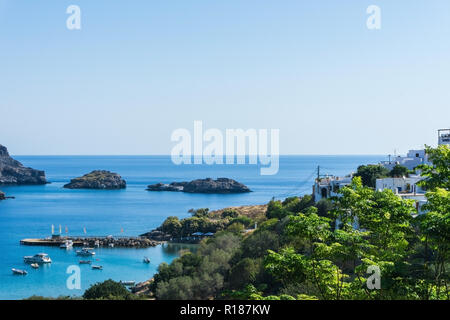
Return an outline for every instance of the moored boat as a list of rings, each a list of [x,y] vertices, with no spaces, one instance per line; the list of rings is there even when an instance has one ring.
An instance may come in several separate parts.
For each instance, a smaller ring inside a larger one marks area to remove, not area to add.
[[[103,267],[99,265],[92,265],[92,269],[97,270],[102,270]]]
[[[49,254],[43,253],[39,253],[32,256],[25,256],[24,258],[24,262],[27,263],[51,263],[52,261],[48,255]]]
[[[90,264],[93,262],[89,260],[81,260],[80,259],[79,264]]]
[[[59,246],[61,247],[59,248],[66,249],[71,249],[73,246],[73,241],[71,240],[67,240]]]
[[[95,253],[92,248],[82,248],[81,250],[77,250],[76,253],[79,256],[91,256],[95,255]]]
[[[32,267],[36,269],[39,268],[39,264],[37,263],[32,263],[31,266]]]
[[[13,268],[12,269],[13,274],[23,275],[27,275],[28,272],[26,270],[22,270]]]
[[[144,257],[143,262],[149,264],[150,263],[150,259],[148,257]]]

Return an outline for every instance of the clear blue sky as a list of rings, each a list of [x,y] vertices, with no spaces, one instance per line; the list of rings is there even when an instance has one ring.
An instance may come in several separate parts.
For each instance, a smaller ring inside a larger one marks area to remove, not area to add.
[[[169,154],[173,144],[169,137],[176,128],[192,128],[194,120],[203,120],[205,128],[280,128],[281,154],[385,154],[436,143],[436,129],[450,126],[450,0],[350,0],[346,1],[326,0],[145,0],[140,1],[62,0],[0,0],[0,144],[6,145],[13,154]],[[82,30],[72,32],[66,28],[66,8],[72,4],[80,5],[82,13]],[[382,30],[366,29],[366,8],[372,4],[380,6],[382,13]]]

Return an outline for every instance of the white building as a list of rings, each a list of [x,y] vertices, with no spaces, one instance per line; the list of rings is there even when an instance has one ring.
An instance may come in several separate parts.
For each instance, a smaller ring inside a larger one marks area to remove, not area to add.
[[[428,157],[425,152],[425,149],[421,149],[417,150],[409,150],[406,156],[397,156],[392,159],[388,161],[383,161],[379,163],[389,170],[392,170],[396,165],[400,165],[412,170],[421,164],[430,164]]]
[[[329,176],[322,178],[317,178],[313,187],[313,192],[314,198],[316,202],[322,199],[326,199],[332,197],[339,196],[338,192],[341,187],[351,184],[353,176],[353,173],[343,177]]]
[[[438,145],[450,145],[450,129],[441,129],[439,130],[438,131]]]
[[[410,193],[426,193],[417,183],[423,179],[420,175],[412,175],[408,177],[404,177],[392,178],[393,177],[386,178],[376,179],[376,190],[391,189],[395,194]]]
[[[410,175],[409,177],[393,178],[384,178],[376,180],[376,190],[390,189],[396,194],[403,199],[410,199],[415,200],[416,206],[419,213],[424,213],[422,207],[427,201],[425,194],[426,193],[417,183],[424,178],[419,175]],[[354,175],[353,173],[344,177],[328,176],[321,178],[317,178],[313,187],[313,194],[316,202],[322,199],[326,199],[332,197],[341,196],[338,192],[341,187],[351,184]],[[389,161],[384,161],[379,163],[391,171],[397,164],[412,170],[421,164],[431,164],[426,154],[425,149],[419,149],[417,150],[409,150],[406,156],[398,156]],[[438,132],[438,145],[450,145],[450,129],[440,129]]]
[[[425,191],[417,183],[423,179],[420,175],[414,175],[409,177],[393,178],[384,178],[376,180],[376,190],[390,189],[396,194],[403,199],[410,199],[415,200],[416,208],[419,213],[423,213],[422,207],[427,201],[425,195]]]
[[[428,157],[425,152],[425,149],[419,149],[417,150],[409,150],[406,156],[396,156],[388,161],[383,161],[379,163],[389,170],[392,170],[396,165],[400,165],[412,170],[416,167],[421,164],[431,164],[428,159]],[[450,145],[450,129],[439,129],[438,132],[438,145]]]

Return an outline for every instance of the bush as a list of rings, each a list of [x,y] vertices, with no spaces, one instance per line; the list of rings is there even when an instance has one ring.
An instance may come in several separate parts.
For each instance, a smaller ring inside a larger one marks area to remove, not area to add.
[[[389,175],[392,177],[404,177],[402,176],[408,177],[409,173],[408,167],[407,169],[406,167],[399,165],[395,165],[395,167],[390,171]]]
[[[358,167],[357,172],[355,176],[357,176],[361,177],[361,178],[363,185],[368,187],[375,188],[376,184],[376,179],[380,178],[384,178],[389,176],[390,171],[381,165],[363,165]]]
[[[281,219],[288,215],[290,213],[283,206],[282,202],[277,200],[271,200],[268,205],[266,213],[267,218],[270,219],[274,218]]]
[[[235,222],[231,224],[227,227],[226,231],[238,234],[242,233],[244,230],[245,229],[243,224],[238,222]]]
[[[222,289],[224,285],[224,275],[228,273],[230,268],[229,262],[231,258],[235,253],[240,243],[239,238],[230,233],[224,232],[220,232],[212,238],[202,242],[198,251],[194,254],[187,254],[178,259],[175,259],[170,266],[166,264],[162,264],[159,269],[159,273],[154,276],[155,281],[152,290],[155,294],[157,299],[200,299],[202,300],[214,298]]]
[[[317,212],[318,215],[324,217],[328,217],[328,214],[331,209],[332,211],[333,206],[332,202],[328,199],[321,199],[316,203],[315,207],[318,209]]]
[[[279,246],[279,237],[276,233],[268,231],[264,231],[260,232],[254,233],[243,241],[242,246],[243,257],[257,258],[266,256],[268,250],[278,250]]]
[[[227,209],[223,211],[221,215],[222,218],[228,218],[226,217],[232,218],[236,218],[240,215],[239,214],[236,210],[232,209]]]
[[[245,258],[240,261],[231,269],[229,279],[229,283],[232,288],[238,289],[242,288],[246,285],[254,283],[258,274],[260,269],[260,265],[254,260],[249,258]]]
[[[197,217],[202,218],[207,217],[209,212],[209,208],[201,208],[196,210],[195,210],[191,212],[193,217]]]
[[[261,232],[266,230],[271,231],[275,230],[277,223],[278,225],[279,220],[277,218],[274,218],[267,220],[258,225],[258,230],[257,228],[256,232]]]
[[[302,197],[290,197],[285,199],[282,203],[284,209],[292,213],[297,213],[301,212],[307,208],[314,205],[314,201],[312,195],[306,195]]]
[[[240,216],[236,218],[235,218],[230,221],[230,225],[234,223],[239,223],[243,225],[243,226],[247,228],[253,224],[253,220],[250,218],[246,216]]]
[[[171,235],[175,237],[180,236],[182,228],[182,224],[178,218],[178,217],[173,216],[169,216],[163,223],[160,230]]]
[[[131,300],[135,297],[120,283],[114,281],[110,279],[103,282],[94,284],[88,289],[87,289],[83,295],[83,299],[100,299],[115,300],[119,299],[124,300]]]

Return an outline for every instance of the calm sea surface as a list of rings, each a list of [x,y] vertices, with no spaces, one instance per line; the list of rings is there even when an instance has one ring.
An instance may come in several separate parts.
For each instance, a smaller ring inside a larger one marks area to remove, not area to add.
[[[19,299],[35,295],[51,296],[68,295],[81,295],[91,284],[108,279],[143,281],[152,277],[161,262],[170,262],[177,256],[181,246],[165,245],[147,249],[98,248],[95,263],[103,266],[104,270],[91,270],[89,265],[81,265],[81,290],[69,290],[66,285],[67,277],[66,270],[72,264],[78,265],[78,259],[73,250],[66,251],[58,248],[21,246],[18,242],[23,238],[46,237],[51,236],[51,224],[57,233],[61,224],[63,234],[76,235],[83,235],[83,228],[86,228],[87,236],[114,235],[136,236],[160,225],[166,217],[173,215],[181,218],[189,216],[188,210],[192,208],[204,208],[217,209],[229,206],[267,203],[272,197],[281,198],[309,193],[319,164],[323,174],[343,175],[356,170],[358,165],[379,162],[384,156],[283,156],[280,160],[280,170],[276,176],[260,176],[258,167],[253,165],[173,165],[169,156],[16,156],[24,165],[45,171],[50,184],[41,186],[0,187],[8,195],[17,198],[0,202],[0,299]],[[185,181],[207,177],[228,177],[243,183],[255,192],[246,194],[224,195],[187,194],[172,192],[145,192],[146,185],[161,182]],[[66,190],[61,187],[71,179],[96,169],[110,170],[120,174],[127,182],[127,189],[118,191]],[[39,252],[48,252],[54,263],[35,270],[23,263],[23,256],[32,255]],[[12,267],[29,270],[27,276],[12,275]],[[147,265],[142,262],[144,256],[151,258],[151,264]]]

